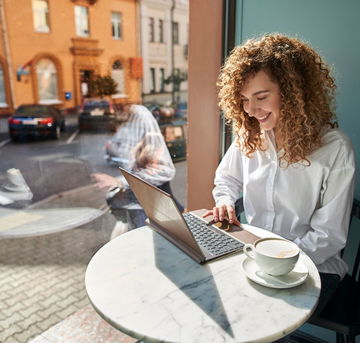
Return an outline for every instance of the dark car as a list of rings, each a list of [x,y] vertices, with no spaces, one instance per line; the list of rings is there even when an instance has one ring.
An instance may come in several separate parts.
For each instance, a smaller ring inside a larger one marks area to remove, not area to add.
[[[173,161],[180,161],[186,159],[186,147],[187,125],[186,121],[182,120],[173,121],[165,124],[165,123],[160,125],[160,128],[163,135],[170,154]]]
[[[115,122],[115,111],[113,105],[108,100],[100,99],[89,99],[85,100],[79,114],[79,132],[108,132],[114,130]]]
[[[60,132],[65,130],[65,118],[61,110],[49,105],[31,104],[27,105],[20,105],[16,110],[14,114],[8,118],[9,134],[12,140],[16,141],[23,137],[32,136],[50,137],[56,139],[60,138]]]

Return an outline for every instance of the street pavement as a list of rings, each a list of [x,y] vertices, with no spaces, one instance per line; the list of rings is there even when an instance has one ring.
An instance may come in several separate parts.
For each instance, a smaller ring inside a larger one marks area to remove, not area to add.
[[[85,307],[89,305],[84,283],[84,276],[87,265],[94,253],[110,239],[111,232],[115,224],[113,215],[106,213],[91,223],[68,231],[42,236],[11,239],[0,239],[0,343],[28,343],[42,333]],[[186,206],[186,161],[175,163],[177,171],[176,177],[171,183],[173,191],[178,200]]]

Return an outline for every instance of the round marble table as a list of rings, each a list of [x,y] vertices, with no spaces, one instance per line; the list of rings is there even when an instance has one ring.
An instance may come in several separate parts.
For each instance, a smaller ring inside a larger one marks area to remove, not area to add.
[[[88,265],[85,278],[87,293],[92,304],[99,314],[114,327],[129,335],[148,342],[216,343],[221,342],[271,342],[284,336],[301,326],[311,315],[316,306],[320,292],[320,277],[314,264],[305,254],[301,257],[310,272],[304,284],[291,288],[281,289],[264,287],[248,279],[242,268],[244,254],[240,253],[203,265],[197,263],[160,235],[147,227],[143,227],[129,232],[109,242],[96,253]],[[261,237],[274,235],[266,231],[251,227],[246,228]]]

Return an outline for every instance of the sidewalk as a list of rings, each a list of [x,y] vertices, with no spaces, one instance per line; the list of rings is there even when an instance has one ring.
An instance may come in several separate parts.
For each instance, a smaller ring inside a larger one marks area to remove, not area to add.
[[[84,276],[88,262],[96,251],[109,240],[114,223],[114,217],[107,213],[89,224],[71,230],[49,235],[28,238],[6,239],[0,239],[0,343],[27,343],[42,333],[73,314],[89,305],[84,283]],[[177,174],[171,185],[176,197],[185,205],[186,179],[186,162],[175,163]]]

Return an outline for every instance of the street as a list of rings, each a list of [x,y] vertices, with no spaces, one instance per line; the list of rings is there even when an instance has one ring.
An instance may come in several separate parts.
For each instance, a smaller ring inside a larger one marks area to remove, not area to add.
[[[113,176],[118,176],[119,172],[117,167],[108,164],[104,158],[105,146],[106,141],[111,137],[111,133],[78,133],[77,122],[77,115],[69,115],[66,119],[66,131],[62,133],[60,140],[46,139],[26,139],[15,143],[9,140],[6,124],[3,120],[0,126],[0,157],[1,161],[0,168],[0,185],[6,177],[6,171],[10,168],[16,168],[20,170],[31,188],[31,184],[36,184],[35,179],[40,177],[39,173],[43,168],[54,164],[59,165],[63,162],[70,165],[72,159],[76,160],[81,159],[87,163],[88,173],[95,172],[101,172],[109,174]],[[186,161],[174,163],[177,170],[176,176],[171,184],[176,197],[185,205],[186,198],[185,189],[185,175]],[[68,185],[75,185],[70,181],[76,177],[74,168],[67,168],[63,167],[61,175],[52,179],[52,191],[55,193],[69,189]],[[68,184],[64,184],[64,180],[68,180]]]
[[[27,343],[72,315],[87,308],[91,311],[84,284],[84,276],[87,265],[94,253],[103,245],[109,241],[116,219],[107,212],[94,220],[76,228],[43,235],[33,235],[28,231],[26,235],[13,238],[0,237],[0,343]],[[32,202],[41,203],[41,208],[56,207],[87,206],[95,198],[101,198],[105,203],[105,195],[101,192],[86,193],[86,187],[91,181],[89,176],[91,172],[104,172],[114,176],[120,175],[118,169],[108,164],[104,158],[104,145],[111,134],[78,134],[76,116],[68,116],[67,121],[67,128],[59,140],[45,139],[26,140],[15,143],[8,139],[6,120],[0,120],[0,185],[5,180],[7,168],[19,168],[34,195]],[[175,196],[185,205],[186,161],[174,163],[178,173],[171,183]],[[8,214],[5,219],[5,225],[10,226],[24,215],[25,211],[18,211],[13,214]],[[51,202],[44,204],[41,200],[50,198]],[[74,189],[81,189],[83,193],[79,192],[71,193]],[[53,196],[60,193],[60,196],[53,201]],[[0,227],[0,233],[7,228]],[[92,309],[93,316],[97,316]]]

